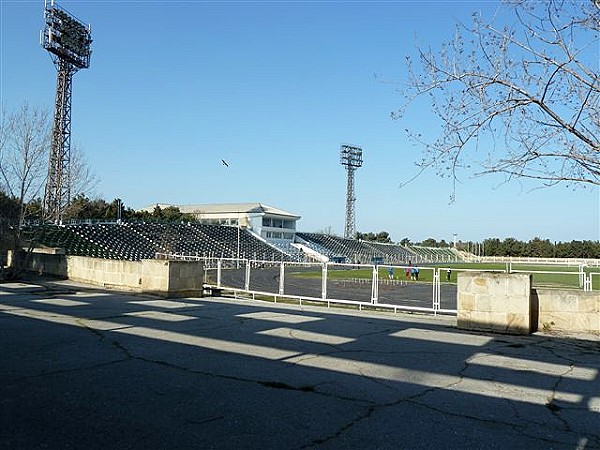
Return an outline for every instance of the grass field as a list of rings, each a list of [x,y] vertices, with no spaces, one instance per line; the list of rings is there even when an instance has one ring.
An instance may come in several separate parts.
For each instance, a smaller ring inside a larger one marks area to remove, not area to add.
[[[581,288],[580,284],[579,267],[575,266],[541,265],[512,264],[512,272],[521,272],[532,273],[533,285],[539,287]],[[440,282],[448,283],[446,269],[451,268],[450,283],[456,283],[458,273],[462,271],[476,270],[481,271],[494,271],[505,272],[508,268],[507,264],[501,263],[457,263],[453,264],[443,263],[439,264],[420,265],[419,282],[429,283],[433,281],[434,271],[437,267],[443,269],[440,274]],[[372,279],[372,268],[353,269],[343,265],[338,268],[334,265],[328,268],[328,278],[332,280],[355,279]],[[599,273],[592,278],[594,290],[600,289],[600,268],[584,268],[585,273]],[[294,276],[310,278],[321,278],[321,271],[311,271],[307,272],[295,272]],[[394,280],[406,279],[404,268],[397,267],[394,271]],[[381,266],[378,270],[378,279],[388,279],[388,268]]]

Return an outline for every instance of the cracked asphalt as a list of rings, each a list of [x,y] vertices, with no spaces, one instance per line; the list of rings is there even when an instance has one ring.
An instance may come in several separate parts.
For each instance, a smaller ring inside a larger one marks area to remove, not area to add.
[[[167,299],[105,291],[64,281],[33,279],[27,282],[0,283],[0,447],[15,449],[144,448],[379,449],[417,448],[554,449],[600,449],[600,337],[587,335],[568,336],[538,333],[527,337],[458,331],[455,318],[331,309],[222,298]]]

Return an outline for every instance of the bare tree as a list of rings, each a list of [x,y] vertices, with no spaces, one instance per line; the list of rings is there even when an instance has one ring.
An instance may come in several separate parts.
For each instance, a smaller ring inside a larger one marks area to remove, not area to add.
[[[46,174],[50,132],[50,124],[48,111],[41,107],[31,107],[25,102],[21,107],[7,117],[5,144],[0,155],[0,176],[2,180],[4,189],[9,196],[15,198],[20,205],[19,220],[19,229],[25,219],[27,202],[39,195],[43,187]]]
[[[0,166],[2,163],[7,137],[7,122],[6,113],[3,107],[0,111]],[[0,192],[7,192],[7,188],[4,181],[3,177],[0,177]]]
[[[22,106],[7,116],[2,115],[2,140],[0,148],[0,177],[3,196],[2,209],[0,216],[2,232],[0,245],[3,259],[6,248],[13,249],[12,267],[7,271],[2,273],[3,278],[11,278],[17,275],[21,269],[21,263],[20,252],[16,252],[20,245],[21,231],[26,215],[28,203],[32,201],[41,191],[44,181],[46,170],[47,153],[49,146],[49,113],[42,107],[31,107],[25,102]]]
[[[7,115],[3,115],[0,124],[0,189],[9,196],[17,200],[21,206],[19,217],[19,228],[28,216],[28,205],[42,194],[48,171],[48,153],[50,145],[50,130],[51,124],[49,111],[42,107],[32,107],[25,102],[19,109]],[[70,184],[70,191],[76,196],[89,194],[98,185],[98,180],[86,160],[84,153],[78,144],[71,147],[71,156],[70,173],[67,179]]]
[[[91,195],[99,183],[99,179],[92,170],[80,145],[75,144],[71,146],[70,175],[68,178],[70,185],[71,198],[74,198],[79,195]]]
[[[426,149],[419,164],[422,170],[432,166],[442,175],[450,175],[455,182],[461,169],[473,166],[480,167],[478,173],[503,173],[510,179],[517,177],[537,180],[544,185],[566,182],[578,185],[600,185],[600,108],[599,43],[600,9],[594,1],[551,0],[547,1],[515,0],[504,2],[494,17],[487,19],[474,12],[470,26],[458,24],[454,36],[437,50],[419,48],[419,61],[408,58],[409,80],[408,89],[404,92],[407,102],[401,110],[391,115],[395,118],[403,117],[411,103],[420,97],[429,97],[435,116],[441,120],[441,131],[437,139],[429,140],[414,130],[406,130],[414,140]]]

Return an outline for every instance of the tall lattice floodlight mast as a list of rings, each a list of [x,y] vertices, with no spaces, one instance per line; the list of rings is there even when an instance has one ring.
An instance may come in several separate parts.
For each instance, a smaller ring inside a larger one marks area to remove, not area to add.
[[[356,200],[354,186],[354,173],[356,169],[362,166],[362,148],[355,146],[344,144],[342,143],[340,151],[340,163],[347,168],[347,185],[346,208],[346,216],[344,236],[346,238],[354,238],[356,233],[355,226],[355,202]]]
[[[41,45],[50,53],[57,70],[57,85],[55,101],[55,108],[47,179],[44,198],[44,215],[47,220],[60,222],[66,208],[70,201],[71,117],[72,77],[79,69],[88,68],[90,63],[91,49],[91,29],[89,25],[85,25],[69,13],[55,5],[54,0],[45,0],[45,28],[41,31],[40,40]]]

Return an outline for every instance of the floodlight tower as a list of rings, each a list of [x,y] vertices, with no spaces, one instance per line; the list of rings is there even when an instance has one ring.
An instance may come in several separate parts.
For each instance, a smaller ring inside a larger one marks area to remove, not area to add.
[[[63,213],[70,201],[71,117],[72,77],[80,69],[88,68],[90,63],[91,49],[91,29],[89,25],[85,25],[69,13],[54,4],[54,0],[45,0],[45,26],[40,35],[40,43],[51,55],[57,70],[57,83],[51,145],[49,157],[48,175],[45,190],[43,209],[45,219],[59,223],[62,219]]]
[[[355,202],[356,200],[354,188],[354,173],[356,169],[362,166],[362,148],[357,146],[342,144],[340,151],[340,163],[347,168],[347,185],[346,208],[346,216],[344,236],[346,238],[354,238],[356,233],[355,226]]]

